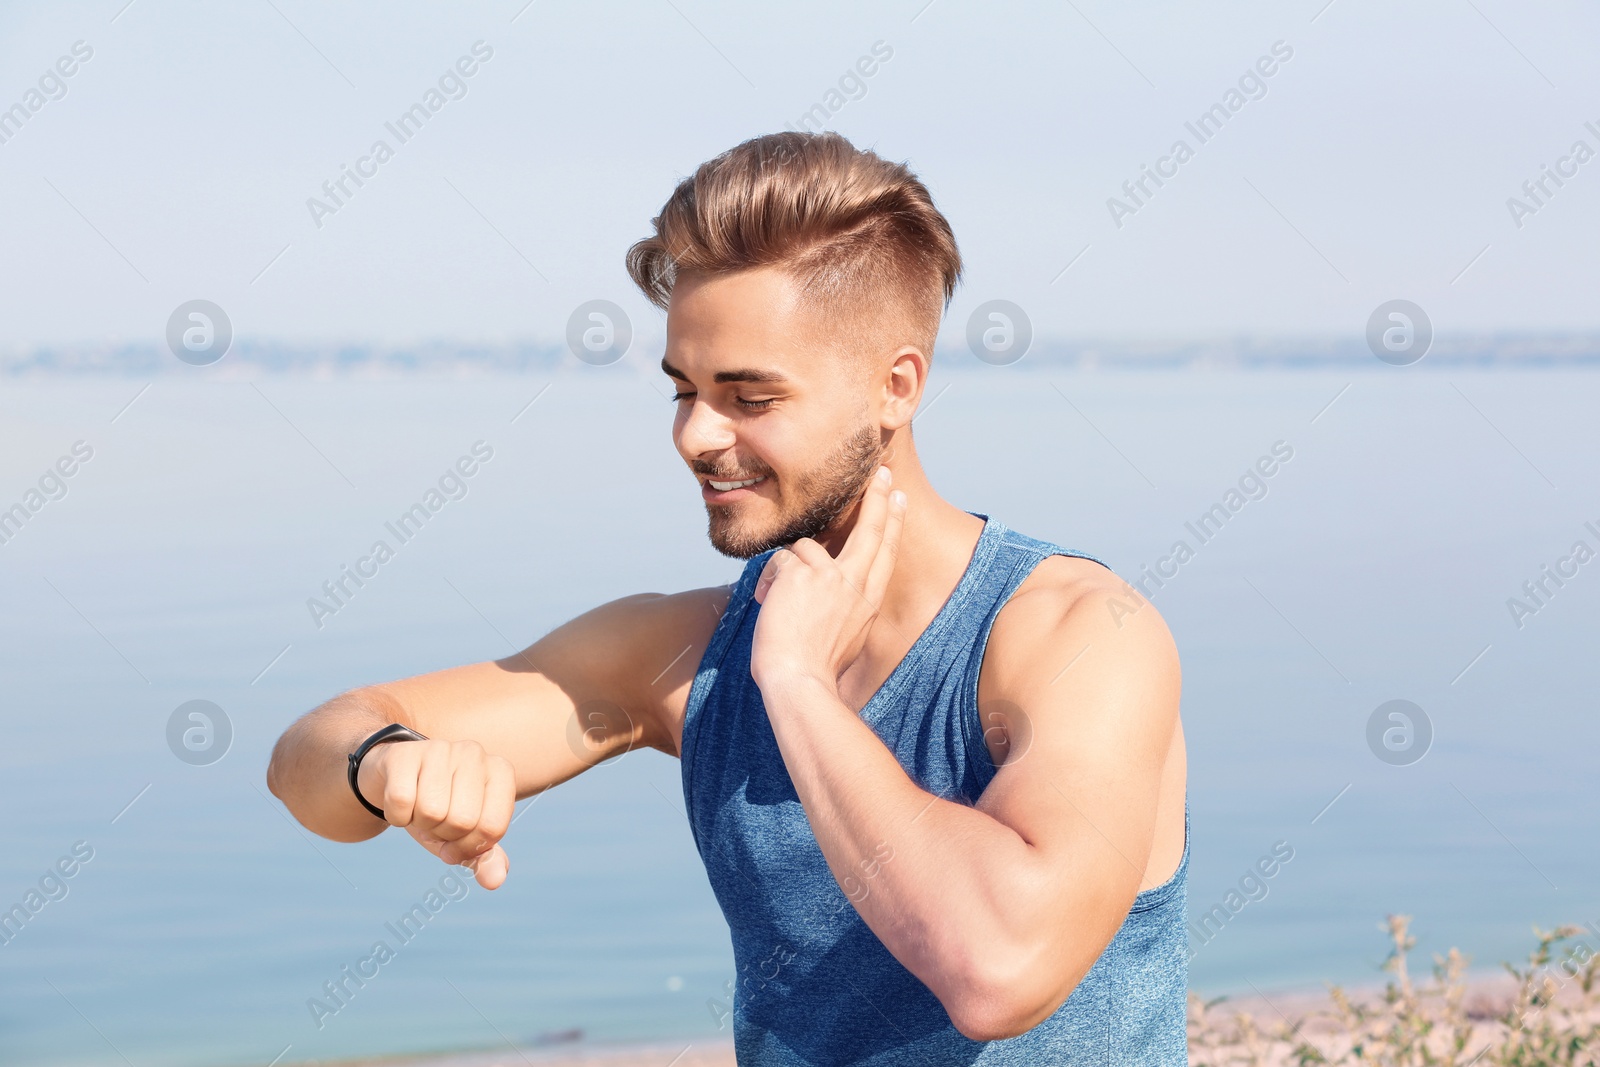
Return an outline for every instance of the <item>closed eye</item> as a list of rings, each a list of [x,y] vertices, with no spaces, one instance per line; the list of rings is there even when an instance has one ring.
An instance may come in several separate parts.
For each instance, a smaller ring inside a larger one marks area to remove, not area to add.
[[[749,410],[758,410],[766,407],[775,402],[776,397],[758,401],[747,400],[737,396],[734,401]],[[691,392],[674,392],[669,399],[674,403],[693,398],[695,394]]]

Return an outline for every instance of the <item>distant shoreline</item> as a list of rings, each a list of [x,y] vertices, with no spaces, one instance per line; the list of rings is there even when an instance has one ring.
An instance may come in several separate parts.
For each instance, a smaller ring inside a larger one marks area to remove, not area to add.
[[[162,375],[253,376],[259,374],[320,377],[347,377],[545,373],[578,362],[563,346],[531,341],[490,342],[430,340],[413,343],[295,342],[242,338],[213,367],[199,368],[181,362],[157,343],[77,343],[0,348],[0,378],[41,379],[88,376],[123,377]],[[1397,369],[1375,358],[1361,337],[1312,336],[1306,337],[1229,337],[1186,340],[1095,339],[1040,340],[1014,366],[1090,370],[1167,371],[1197,369],[1279,370],[1369,370],[1391,373]],[[1415,368],[1600,369],[1600,334],[1439,335]],[[937,349],[953,366],[983,369],[957,339],[948,339]],[[660,342],[637,337],[626,360],[657,349]]]

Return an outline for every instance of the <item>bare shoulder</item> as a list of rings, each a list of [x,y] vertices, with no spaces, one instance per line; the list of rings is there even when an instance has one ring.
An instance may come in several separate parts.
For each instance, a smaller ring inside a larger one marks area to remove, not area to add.
[[[1133,670],[1171,676],[1175,685],[1179,667],[1176,647],[1167,625],[1155,606],[1121,576],[1091,559],[1053,554],[1040,561],[996,616],[985,658],[984,687],[999,695],[1053,684],[1070,668],[1079,664],[1117,671]]]
[[[614,636],[627,655],[627,668],[618,671],[619,703],[649,724],[643,743],[672,755],[678,755],[683,715],[687,697],[701,659],[730,600],[732,585],[698,588],[670,594],[642,593],[612,603],[616,610],[610,619],[596,619],[597,624],[617,626]]]

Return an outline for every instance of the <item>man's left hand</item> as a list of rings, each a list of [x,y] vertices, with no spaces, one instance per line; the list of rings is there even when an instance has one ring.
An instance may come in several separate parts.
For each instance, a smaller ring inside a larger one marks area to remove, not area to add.
[[[832,687],[863,650],[869,627],[876,618],[896,561],[906,506],[905,493],[891,490],[892,477],[887,467],[880,467],[863,494],[855,523],[837,559],[812,538],[803,538],[773,554],[759,577],[753,597],[762,605],[754,632],[751,659],[751,675],[762,690],[798,679],[816,679]]]

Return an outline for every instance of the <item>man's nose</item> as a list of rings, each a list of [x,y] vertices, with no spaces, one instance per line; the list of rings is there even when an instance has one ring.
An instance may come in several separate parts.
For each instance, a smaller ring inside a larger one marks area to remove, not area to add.
[[[696,400],[690,402],[688,414],[682,415],[678,435],[678,448],[687,459],[693,459],[705,453],[721,451],[733,446],[734,438],[730,420],[720,415],[708,404]]]

